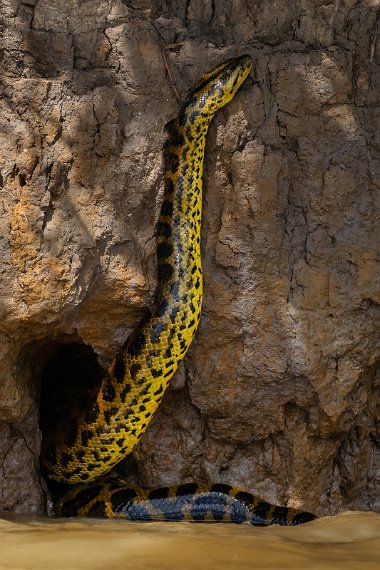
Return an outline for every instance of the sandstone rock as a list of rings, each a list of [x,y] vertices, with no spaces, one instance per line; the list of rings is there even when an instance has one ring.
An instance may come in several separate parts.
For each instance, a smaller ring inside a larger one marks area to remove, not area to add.
[[[254,2],[250,0],[157,2],[49,0],[4,0],[1,5],[1,45],[0,248],[1,254],[0,509],[42,513],[46,497],[38,466],[40,435],[38,422],[39,386],[44,367],[62,344],[68,344],[74,359],[77,342],[92,346],[101,365],[106,366],[153,297],[156,276],[154,231],[162,190],[162,148],[165,138],[164,125],[175,116],[189,89],[204,71],[231,56],[249,52],[255,61],[254,78],[214,121],[207,146],[203,236],[205,291],[203,316],[197,338],[134,457],[141,484],[156,485],[206,479],[240,485],[270,500],[326,514],[349,508],[379,510],[379,298],[379,131],[380,43],[377,2]]]

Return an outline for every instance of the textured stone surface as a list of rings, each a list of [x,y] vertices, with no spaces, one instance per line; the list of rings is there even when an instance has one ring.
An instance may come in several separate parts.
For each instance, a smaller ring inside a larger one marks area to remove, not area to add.
[[[203,241],[206,290],[200,332],[150,428],[135,455],[141,483],[155,485],[205,479],[238,484],[273,501],[299,506],[324,514],[352,508],[380,510],[379,386],[379,313],[380,45],[378,0],[257,1],[249,0],[208,1],[2,0],[1,10],[0,241],[0,336],[0,509],[34,512],[44,510],[44,491],[39,475],[38,382],[42,369],[59,342],[82,341],[94,348],[102,365],[107,364],[152,298],[155,286],[155,252],[154,229],[162,188],[162,148],[165,127],[200,74],[227,57],[248,52],[255,61],[254,81],[217,117],[211,129],[207,152]]]

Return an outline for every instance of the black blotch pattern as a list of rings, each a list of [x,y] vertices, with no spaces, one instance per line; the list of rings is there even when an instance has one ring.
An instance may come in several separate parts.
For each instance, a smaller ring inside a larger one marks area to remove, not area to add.
[[[163,357],[167,359],[172,357],[172,353],[173,347],[172,342],[166,350]],[[172,335],[169,336],[172,337]]]
[[[159,221],[157,225],[157,235],[160,236],[168,238],[170,237],[172,232],[170,224],[166,222],[160,221]]]
[[[318,517],[317,516],[311,513],[307,512],[302,512],[293,517],[291,524],[294,525],[303,524],[311,521],[316,519]]]
[[[241,502],[245,505],[249,507],[253,503],[254,499],[253,495],[247,492],[243,491],[236,492],[235,499]]]
[[[93,436],[93,432],[89,430],[83,430],[81,433],[82,446],[87,447],[88,443],[88,442]]]
[[[253,508],[252,515],[251,523],[255,526],[266,526],[270,523],[267,519],[267,515],[271,508],[271,506],[268,502],[261,501],[258,505]]]
[[[135,336],[131,341],[128,347],[128,353],[132,356],[138,356],[144,348],[146,341],[145,335],[141,332],[140,332],[135,335]]]
[[[169,195],[173,193],[174,191],[174,184],[172,180],[168,178],[166,178],[165,181],[165,193]]]
[[[79,462],[80,462],[84,459],[85,455],[85,451],[83,449],[79,449],[76,453],[76,456]]]
[[[113,407],[109,410],[105,410],[104,413],[104,417],[107,424],[108,425],[110,425],[110,421],[112,417],[113,416],[117,414],[118,410],[118,408]]]
[[[288,508],[284,507],[277,506],[273,511],[272,516],[271,524],[287,525],[287,520]]]
[[[64,479],[65,477],[66,481],[68,479],[72,476],[72,472],[70,471],[62,470],[61,472]],[[81,476],[81,479],[83,479],[84,475],[83,473]],[[88,478],[88,475],[85,477]]]
[[[170,133],[170,137],[168,141],[168,145],[176,147],[182,146],[184,143],[184,138],[181,132],[176,128],[175,123],[174,123],[169,130],[169,127],[167,127],[169,131]]]
[[[187,483],[185,484],[179,485],[176,491],[176,496],[180,496],[191,495],[195,494],[199,486],[195,483]]]
[[[111,498],[111,502],[113,510],[118,513],[125,513],[133,500],[136,496],[136,491],[132,488],[125,488],[118,491],[113,491]]]
[[[173,212],[173,204],[172,202],[168,200],[164,200],[161,207],[161,215],[166,216],[172,216]]]
[[[154,391],[154,396],[156,396],[162,393],[163,391],[163,387],[161,384],[155,392]]]
[[[102,459],[98,451],[97,450],[93,450],[92,453],[93,456],[95,461],[99,462],[103,460]]]
[[[126,397],[131,390],[131,386],[130,384],[126,384],[122,391],[120,395],[120,398],[123,404],[125,401]],[[129,412],[127,412],[127,413],[129,416]]]
[[[162,488],[154,489],[149,493],[148,498],[149,500],[162,499],[166,499],[168,496],[169,492],[169,488],[168,487],[164,487]]]
[[[165,158],[166,168],[172,172],[172,173],[176,173],[178,169],[179,163],[179,159],[178,155],[172,152],[167,152]]]
[[[166,275],[169,270],[170,272],[169,278],[171,276],[173,272],[173,268],[168,264],[163,264],[165,265],[159,265],[158,268],[158,280],[164,283],[167,279]],[[168,307],[168,302],[164,299],[159,302],[156,312],[156,315],[159,317],[163,316],[166,312]]]
[[[110,410],[105,410],[104,413],[104,417],[107,424],[108,426],[110,423],[111,416],[112,414]]]
[[[157,258],[161,260],[169,258],[172,255],[173,251],[173,247],[171,244],[164,242],[157,244]]]
[[[210,490],[211,492],[224,493],[222,494],[228,495],[232,488],[230,485],[222,484],[212,484]]]
[[[138,373],[141,369],[142,368],[140,364],[136,363],[135,363],[131,365],[129,370],[130,374],[132,380],[136,380],[136,377]]]

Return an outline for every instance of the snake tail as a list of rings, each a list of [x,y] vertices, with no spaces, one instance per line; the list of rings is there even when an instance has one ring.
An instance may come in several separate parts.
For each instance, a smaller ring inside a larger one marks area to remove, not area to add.
[[[255,526],[266,526],[274,524],[293,526],[314,520],[316,516],[307,512],[273,505],[241,489],[223,484],[203,485],[189,483],[174,487],[166,487],[155,489],[146,489],[139,487],[128,487],[124,485],[107,483],[103,485],[80,486],[68,493],[60,503],[58,511],[61,516],[68,517],[78,516],[116,518],[149,521],[177,521],[250,523]]]

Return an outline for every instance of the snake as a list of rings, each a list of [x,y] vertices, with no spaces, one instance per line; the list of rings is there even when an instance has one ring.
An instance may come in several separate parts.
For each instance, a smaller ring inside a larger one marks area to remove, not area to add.
[[[253,64],[250,56],[243,55],[228,60],[202,76],[181,107],[177,117],[167,125],[168,139],[164,148],[164,193],[156,231],[157,247],[157,289],[153,305],[126,341],[106,371],[99,387],[90,395],[85,405],[73,409],[44,435],[41,458],[43,474],[52,485],[60,485],[66,490],[56,501],[56,515],[65,517],[80,516],[150,520],[174,520],[249,522],[254,525],[265,526],[271,524],[294,525],[314,520],[315,514],[271,504],[240,488],[220,483],[189,483],[156,489],[129,486],[117,476],[110,476],[115,466],[133,451],[150,423],[180,362],[188,351],[200,320],[203,291],[203,280],[201,260],[201,227],[203,168],[206,140],[209,126],[216,112],[230,102],[249,75]]]

